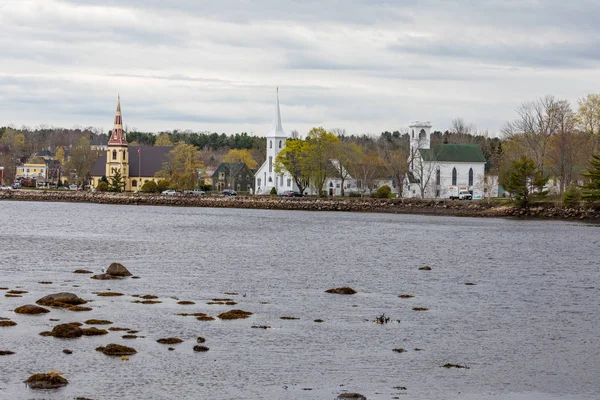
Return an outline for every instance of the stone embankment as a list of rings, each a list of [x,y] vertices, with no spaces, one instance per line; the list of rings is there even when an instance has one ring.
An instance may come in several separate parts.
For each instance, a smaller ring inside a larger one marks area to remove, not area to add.
[[[153,194],[109,193],[40,191],[19,190],[15,191],[0,191],[0,200],[66,202],[74,202],[108,204],[137,205],[184,206],[195,207],[236,208],[288,210],[366,212],[419,214],[480,217],[510,217],[556,219],[600,220],[600,207],[588,208],[564,208],[551,203],[545,203],[525,210],[496,201],[465,201],[401,199],[343,198],[283,198],[272,196],[240,196],[234,197],[182,195],[170,196]]]

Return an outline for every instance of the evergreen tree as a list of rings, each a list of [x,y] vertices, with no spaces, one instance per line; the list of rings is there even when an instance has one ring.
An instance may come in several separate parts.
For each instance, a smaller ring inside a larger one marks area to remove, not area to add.
[[[540,198],[548,194],[542,190],[548,179],[541,172],[536,169],[535,163],[532,159],[522,156],[520,160],[513,161],[506,178],[506,188],[511,194],[515,196],[517,203],[520,207],[527,207],[533,198]],[[537,191],[533,190],[535,187]]]
[[[600,154],[595,154],[597,155],[593,155],[589,162],[590,166],[587,171],[583,176],[591,180],[587,183],[583,187],[582,198],[587,202],[591,202],[600,201]]]
[[[110,182],[108,188],[109,192],[121,192],[124,190],[125,184],[124,180],[120,171],[118,171],[111,177],[110,178]]]

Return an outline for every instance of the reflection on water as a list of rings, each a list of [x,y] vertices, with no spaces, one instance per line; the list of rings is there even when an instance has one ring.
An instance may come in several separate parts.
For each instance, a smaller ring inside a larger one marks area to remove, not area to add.
[[[16,355],[0,357],[0,399],[116,398],[173,399],[332,399],[344,391],[364,393],[369,399],[407,398],[428,399],[596,399],[600,391],[600,342],[599,226],[570,223],[398,215],[124,206],[47,203],[0,202],[0,287],[29,290],[22,298],[0,297],[0,315],[18,322],[16,327],[0,328],[0,350],[13,350]],[[143,338],[124,340],[120,331],[103,336],[64,340],[37,335],[57,324],[50,317],[65,322],[107,318],[116,326],[136,329]],[[53,292],[69,290],[90,301],[94,311],[81,313],[59,310],[40,316],[15,315],[11,310]],[[59,391],[33,392],[22,383],[31,373],[60,370],[71,383]],[[121,262],[142,279],[117,281],[96,281],[71,272],[80,267],[98,272],[114,261]],[[247,320],[205,322],[175,314],[201,312],[214,316],[235,307],[255,313]],[[139,351],[127,361],[110,358],[93,349],[109,343],[129,344]],[[133,304],[131,294],[160,295],[160,305]],[[348,285],[359,293],[348,297],[324,293],[325,289]],[[174,336],[186,340],[170,351],[155,339]],[[232,297],[239,305],[207,305],[212,298]],[[207,353],[195,353],[192,349],[198,336],[206,338]],[[120,297],[98,297],[92,292],[110,290],[126,293]],[[384,312],[392,321],[381,326],[372,321]],[[468,365],[469,369],[444,369],[446,363]],[[176,299],[194,301],[196,305],[178,305]],[[268,325],[272,329],[252,329],[251,325]],[[431,265],[432,271],[418,271],[422,265]],[[413,294],[415,298],[399,299],[399,294]],[[412,307],[427,307],[429,311],[415,312]],[[280,320],[281,316],[296,317],[300,320]],[[405,348],[405,353],[392,352],[393,348]],[[73,350],[73,355],[62,354],[65,348]]]

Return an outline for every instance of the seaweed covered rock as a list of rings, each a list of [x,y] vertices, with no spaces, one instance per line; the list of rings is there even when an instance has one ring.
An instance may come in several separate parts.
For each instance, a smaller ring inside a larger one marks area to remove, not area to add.
[[[7,350],[0,350],[0,356],[4,356],[16,354],[14,352]]]
[[[158,339],[157,342],[163,344],[175,344],[182,343],[183,341],[182,339],[178,338],[161,338],[163,339]]]
[[[73,273],[80,274],[91,274],[94,272],[87,270],[82,269],[78,269],[74,271],[73,272]]]
[[[96,294],[98,295],[96,296],[105,297],[110,297],[123,296],[123,293],[115,292],[101,292]]]
[[[117,280],[122,279],[118,276],[115,276],[104,273],[104,274],[93,275],[91,278],[91,279],[100,280]]]
[[[15,309],[14,312],[20,314],[39,314],[51,312],[47,309],[36,305],[25,305]]]
[[[87,303],[87,302],[76,295],[77,294],[66,292],[59,292],[61,293],[50,294],[36,301],[37,304],[45,306],[64,308],[68,308],[79,305]]]
[[[35,374],[30,376],[25,382],[31,389],[55,389],[67,385],[68,383],[67,379],[61,376],[61,372],[51,371],[50,373],[44,374]]]
[[[9,320],[0,320],[0,327],[8,327],[17,325],[17,323],[13,321]]]
[[[136,350],[130,347],[125,346],[116,344],[109,344],[106,346],[100,346],[95,350],[110,356],[126,356],[136,354],[137,352]]]
[[[209,348],[205,346],[195,345],[193,348],[194,351],[199,352],[205,352],[209,350]]]
[[[225,320],[242,319],[247,318],[252,314],[251,312],[247,312],[242,310],[235,309],[220,314],[219,313],[218,318]]]
[[[119,263],[112,263],[108,268],[106,272],[107,275],[123,277],[128,276],[132,276],[132,274],[128,271],[126,267]]]
[[[106,325],[114,323],[112,321],[96,319],[89,319],[91,320],[86,320],[85,323],[89,325]]]
[[[357,293],[355,290],[349,287],[343,287],[339,288],[334,288],[326,290],[326,293],[338,294],[347,295],[351,295]]]
[[[422,266],[424,267],[420,267],[419,270],[430,271],[431,269],[431,267],[427,266]]]
[[[83,336],[96,336],[108,334],[108,331],[103,329],[99,329],[95,327],[89,327],[91,328],[86,328],[82,329],[82,332]]]
[[[344,399],[363,400],[367,400],[367,399],[364,395],[357,393],[345,393],[341,394],[336,398],[341,400]]]
[[[61,324],[54,327],[49,336],[52,336],[58,338],[75,338],[83,336],[83,331],[80,327],[76,325],[71,323],[66,324]]]
[[[69,307],[68,310],[76,312],[92,311],[92,309],[91,307],[79,306],[71,306],[73,307]]]

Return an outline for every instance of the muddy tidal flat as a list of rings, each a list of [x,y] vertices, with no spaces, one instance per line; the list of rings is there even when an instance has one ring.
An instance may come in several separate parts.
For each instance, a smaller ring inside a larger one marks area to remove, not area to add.
[[[0,202],[0,399],[333,399],[356,392],[369,399],[518,399],[598,399],[600,395],[600,226],[574,222],[362,213],[163,207],[15,201]],[[34,374],[47,374],[61,384],[55,389],[35,389],[24,382]],[[62,291],[83,299],[70,304],[39,299]],[[107,270],[112,263],[122,263],[133,275],[112,279]]]

